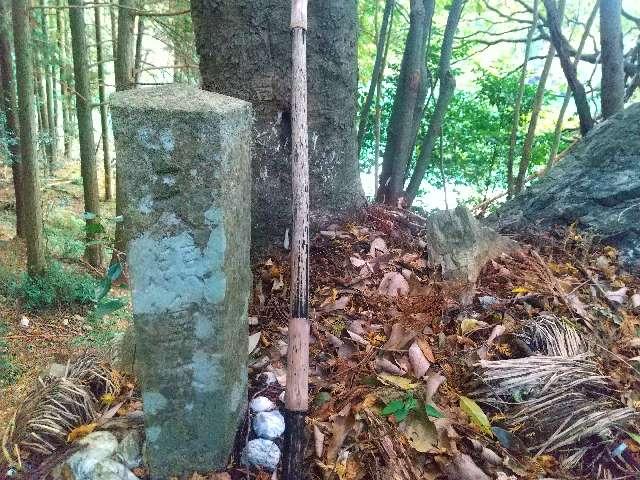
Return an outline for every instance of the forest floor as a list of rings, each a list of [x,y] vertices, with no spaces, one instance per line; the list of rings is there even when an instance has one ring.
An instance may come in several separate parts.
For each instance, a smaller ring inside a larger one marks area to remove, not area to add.
[[[442,279],[426,259],[420,220],[375,205],[315,236],[311,248],[311,392],[313,401],[308,420],[310,478],[350,480],[484,479],[557,478],[637,478],[640,470],[640,437],[638,433],[640,329],[640,279],[619,270],[615,248],[597,245],[573,229],[538,238],[520,239],[520,250],[486,263],[475,288]],[[67,272],[50,280],[65,294],[50,300],[29,290],[30,285],[19,281],[24,261],[23,247],[13,239],[10,184],[0,184],[0,332],[0,426],[5,424],[48,363],[61,362],[90,346],[107,351],[132,319],[128,307],[98,319],[93,318],[91,296],[105,272],[93,272],[82,260],[84,229],[81,186],[76,168],[67,168],[45,187],[45,228],[48,252]],[[265,395],[278,403],[284,388],[289,295],[289,252],[276,245],[253,267],[254,285],[250,309],[250,397]],[[199,472],[186,479],[270,479],[268,472],[249,472],[239,463],[243,441],[239,442],[226,476]],[[242,441],[251,437],[248,418],[240,434]],[[104,203],[105,219],[113,215],[113,203]],[[123,298],[128,291],[117,287],[111,294]],[[145,469],[133,470],[144,479]]]

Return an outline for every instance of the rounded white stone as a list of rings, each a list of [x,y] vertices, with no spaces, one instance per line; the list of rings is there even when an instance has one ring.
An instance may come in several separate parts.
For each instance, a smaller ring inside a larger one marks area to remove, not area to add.
[[[251,400],[250,405],[249,403],[250,408],[253,413],[257,413],[269,411],[273,410],[277,407],[271,400],[266,397],[262,396],[258,396]]]
[[[281,453],[279,448],[273,441],[265,439],[259,438],[248,442],[242,452],[242,463],[247,466],[252,467],[259,467],[271,471],[275,471],[279,463]]]
[[[253,428],[256,435],[261,438],[268,439],[275,439],[284,433],[285,429],[285,420],[281,413],[278,410],[259,412],[253,419]]]

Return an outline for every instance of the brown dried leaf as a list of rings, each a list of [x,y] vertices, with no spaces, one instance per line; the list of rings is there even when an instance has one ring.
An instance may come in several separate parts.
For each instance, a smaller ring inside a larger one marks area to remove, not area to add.
[[[387,272],[384,276],[378,288],[378,292],[384,295],[392,297],[407,295],[409,292],[410,288],[408,283],[401,273],[395,272]]]

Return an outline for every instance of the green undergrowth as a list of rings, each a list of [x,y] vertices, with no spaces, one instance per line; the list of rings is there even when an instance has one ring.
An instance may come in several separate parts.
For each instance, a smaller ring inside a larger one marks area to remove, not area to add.
[[[46,309],[53,307],[68,306],[76,304],[82,305],[91,303],[95,295],[97,281],[88,274],[81,273],[71,268],[62,266],[59,262],[54,261],[50,263],[44,275],[37,277],[30,276],[25,273],[17,274],[6,269],[0,267],[0,295],[12,300],[18,300],[24,309],[31,311]]]
[[[85,247],[85,221],[80,217],[68,211],[62,210],[56,210],[49,215],[45,224],[44,229],[47,251],[53,256],[61,259],[78,260],[82,257]]]
[[[121,324],[132,323],[132,318],[131,314],[128,310],[123,308],[104,315],[96,315],[94,312],[87,317],[87,322],[91,330],[73,339],[72,345],[79,347],[107,348],[113,345],[115,340],[122,333]]]
[[[8,327],[0,319],[0,388],[6,387],[14,383],[19,377],[21,373],[21,369],[16,362],[15,358],[9,353],[9,347],[8,343],[5,339],[5,337],[8,332]]]

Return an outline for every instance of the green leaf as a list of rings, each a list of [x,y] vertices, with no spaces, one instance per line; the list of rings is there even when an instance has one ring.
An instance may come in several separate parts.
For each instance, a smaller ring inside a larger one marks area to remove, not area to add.
[[[443,418],[444,416],[434,405],[429,403],[425,405],[425,410],[426,414],[430,417],[439,418]]]
[[[493,436],[490,423],[486,415],[477,403],[469,398],[464,396],[460,396],[460,408],[469,416],[470,420],[480,428],[480,430],[490,436]]]
[[[119,299],[108,299],[98,303],[93,313],[96,318],[99,319],[123,307],[126,303]]]
[[[400,399],[389,402],[381,412],[383,416],[387,416],[393,414],[397,412],[404,407],[404,402]]]
[[[119,278],[122,273],[122,266],[120,263],[116,262],[116,263],[112,264],[107,271],[106,276],[108,278],[113,282],[114,282]]]
[[[406,419],[410,412],[404,405],[399,411],[394,413],[395,420],[399,423]]]
[[[86,232],[90,234],[98,234],[103,233],[105,232],[105,228],[101,224],[96,222],[97,223],[90,223],[86,224],[85,229]]]
[[[97,303],[101,301],[107,294],[111,288],[112,283],[110,279],[106,276],[101,283],[99,289],[96,290],[94,301]]]
[[[640,444],[640,434],[635,433],[627,431],[627,433],[631,439],[635,441],[636,443]]]

